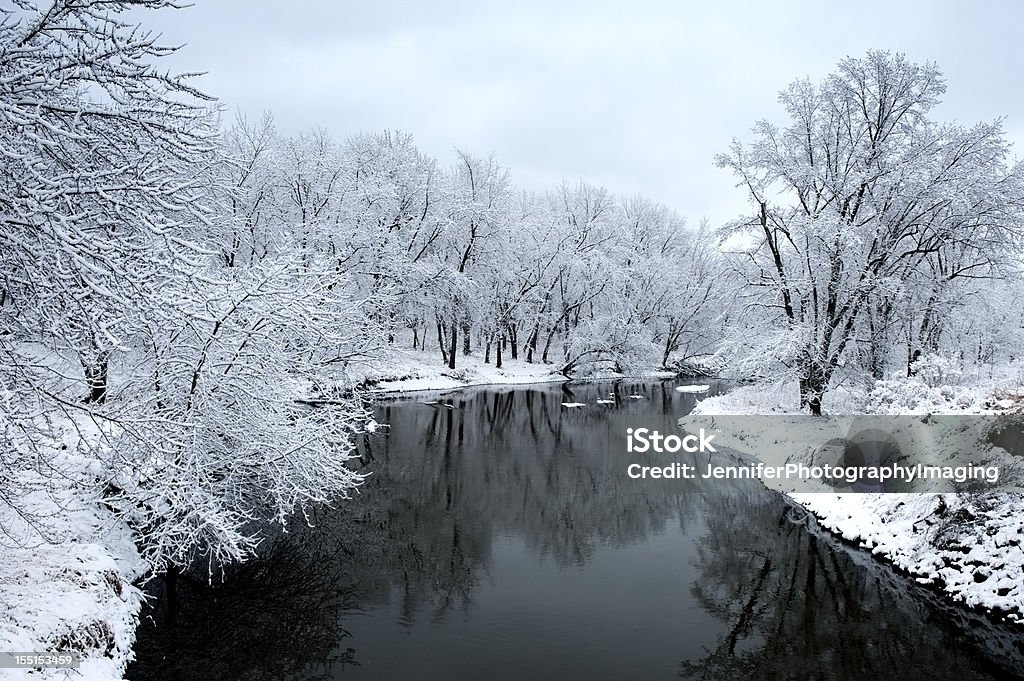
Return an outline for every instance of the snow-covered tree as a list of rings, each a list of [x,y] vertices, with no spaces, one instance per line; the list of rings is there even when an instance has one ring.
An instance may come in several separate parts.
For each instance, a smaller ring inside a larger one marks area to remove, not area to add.
[[[154,568],[183,567],[202,555],[215,563],[244,559],[260,540],[255,520],[286,522],[292,513],[348,495],[361,479],[345,465],[354,447],[353,435],[363,432],[369,417],[357,399],[331,379],[332,369],[366,349],[365,322],[359,305],[328,265],[317,273],[297,254],[287,257],[268,257],[247,267],[216,268],[181,279],[166,289],[169,302],[140,341],[136,379],[117,395],[123,405],[110,432],[107,503],[116,506],[138,530],[143,551]]]
[[[439,336],[446,327],[448,343],[447,352],[442,342],[441,347],[450,369],[456,369],[461,331],[464,355],[471,350],[470,327],[473,322],[471,301],[477,296],[477,287],[472,275],[481,262],[483,253],[492,242],[497,242],[508,215],[509,173],[491,156],[484,159],[459,150],[457,163],[445,176],[442,215],[444,229],[443,242],[439,254],[443,258],[441,271],[431,286],[438,302],[437,319]]]
[[[152,10],[176,6],[167,0],[112,2],[105,0],[57,0],[45,3],[17,0],[0,8],[0,249],[0,385],[11,403],[1,416],[0,462],[10,470],[32,465],[47,470],[37,454],[21,457],[27,443],[41,443],[48,435],[39,429],[39,413],[75,412],[82,400],[95,405],[107,399],[111,355],[127,347],[164,275],[193,254],[180,238],[181,226],[205,219],[199,194],[198,166],[210,148],[213,130],[206,97],[189,85],[187,77],[169,76],[152,63],[170,51],[156,44],[156,37],[123,18],[128,9]],[[4,489],[0,498],[17,505],[17,490]]]
[[[775,357],[799,378],[801,403],[816,412],[836,369],[844,363],[865,319],[889,325],[887,297],[903,295],[905,282],[922,275],[935,286],[935,295],[924,302],[917,342],[929,343],[943,289],[951,279],[991,275],[1001,253],[1018,252],[1024,166],[1009,164],[1006,139],[998,122],[967,128],[933,122],[927,117],[946,89],[937,66],[913,64],[900,55],[871,50],[864,58],[846,58],[820,85],[798,80],[779,95],[790,121],[782,128],[765,121],[758,123],[752,145],[735,141],[729,152],[718,157],[718,164],[735,172],[754,209],[753,218],[737,220],[727,232],[750,245],[743,252],[748,289],[762,293],[750,299],[760,321],[774,326]]]

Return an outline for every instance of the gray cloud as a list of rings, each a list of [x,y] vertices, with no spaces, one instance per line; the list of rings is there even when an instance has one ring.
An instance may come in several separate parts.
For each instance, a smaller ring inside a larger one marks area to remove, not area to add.
[[[935,116],[967,123],[1006,115],[1010,139],[1024,144],[1016,29],[1024,23],[1023,6],[1010,1],[971,6],[955,2],[885,2],[869,0],[852,5],[804,1],[781,2],[508,3],[292,2],[287,4],[233,0],[198,0],[194,8],[146,16],[145,24],[162,32],[166,43],[188,43],[168,64],[174,69],[207,71],[198,83],[228,106],[253,117],[268,108],[287,133],[319,125],[340,139],[356,131],[396,128],[413,132],[422,150],[450,163],[455,145],[477,153],[494,152],[521,186],[537,190],[564,179],[586,179],[621,194],[642,193],[674,207],[694,220],[706,215],[719,223],[744,207],[729,175],[713,166],[712,159],[735,136],[745,137],[757,118],[780,118],[776,93],[796,77],[821,78],[842,58],[874,47],[903,52],[916,61],[937,61],[947,75],[949,92]]]

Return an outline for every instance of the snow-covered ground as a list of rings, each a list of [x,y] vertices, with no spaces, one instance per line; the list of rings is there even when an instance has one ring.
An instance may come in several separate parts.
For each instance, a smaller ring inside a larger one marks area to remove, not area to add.
[[[942,589],[954,600],[1008,620],[1024,624],[1024,496],[1019,487],[981,493],[845,494],[828,491],[796,491],[790,482],[762,478],[767,486],[781,490],[815,515],[825,527],[915,577],[920,582]],[[914,379],[878,382],[868,390],[840,389],[825,397],[826,414],[988,414],[1020,412],[1022,403],[1019,378],[980,381],[974,385],[930,387]],[[694,412],[695,418],[719,415],[783,415],[797,413],[795,384],[749,385],[700,401]],[[796,442],[790,447],[769,447],[766,464],[780,464],[806,454]],[[762,436],[761,432],[719,434],[719,441],[728,446],[728,437],[738,443]],[[998,460],[1016,465],[1017,461],[1002,449],[993,449]],[[763,421],[751,420],[751,428],[762,428]],[[743,420],[733,419],[729,425],[742,424]]]
[[[146,570],[136,551],[129,528],[100,505],[83,501],[90,497],[77,486],[86,483],[80,459],[55,457],[49,464],[60,467],[65,476],[43,478],[31,472],[17,474],[21,489],[31,490],[24,498],[17,514],[5,504],[0,512],[0,526],[9,534],[0,540],[0,650],[10,652],[35,652],[80,651],[83,658],[79,669],[0,670],[0,678],[53,679],[78,679],[84,681],[109,681],[121,678],[131,655],[142,598],[134,583]]]
[[[975,495],[953,494],[846,494],[800,493],[790,495],[815,515],[823,526],[892,563],[898,568],[916,577],[919,582],[942,588],[956,601],[991,612],[1010,621],[1024,622],[1024,495],[1010,491]]]
[[[502,369],[495,368],[493,356],[490,363],[485,363],[481,354],[457,355],[457,369],[452,370],[442,363],[438,352],[392,348],[380,359],[348,369],[347,380],[377,392],[441,391],[481,385],[512,385],[568,381],[567,377],[560,373],[556,365],[539,362],[529,363],[522,359],[503,358]],[[645,378],[668,378],[676,376],[674,372],[650,370],[641,374]],[[607,372],[589,378],[609,379],[624,375]]]
[[[495,368],[494,363],[484,363],[480,357],[473,355],[457,357],[457,368],[452,370],[442,363],[438,352],[392,348],[381,358],[348,368],[346,377],[350,382],[360,384],[371,391],[384,392],[396,392],[430,390],[447,390],[476,385],[501,384],[520,384],[561,381],[568,380],[553,365],[540,363],[528,363],[521,359],[513,360],[504,357],[502,369]]]

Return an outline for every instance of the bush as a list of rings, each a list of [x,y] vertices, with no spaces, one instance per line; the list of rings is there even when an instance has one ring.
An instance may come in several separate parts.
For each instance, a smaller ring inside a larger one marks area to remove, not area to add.
[[[929,353],[916,360],[911,366],[911,372],[929,387],[947,386],[959,384],[963,371],[960,363],[948,357],[935,353]]]

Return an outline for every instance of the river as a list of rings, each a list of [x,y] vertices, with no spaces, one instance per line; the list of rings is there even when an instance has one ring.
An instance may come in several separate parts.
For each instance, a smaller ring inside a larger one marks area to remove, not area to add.
[[[820,531],[804,515],[755,481],[632,480],[625,474],[628,463],[651,460],[626,452],[626,428],[646,427],[668,433],[701,396],[674,391],[677,381],[615,382],[473,389],[441,396],[418,395],[380,403],[375,418],[390,427],[363,439],[357,466],[371,475],[355,498],[316,510],[309,518],[267,538],[257,559],[226,570],[224,580],[181,580],[175,604],[158,597],[144,615],[128,679],[135,680],[494,679],[1015,679],[1024,667],[1024,634],[945,605],[936,595]],[[712,393],[728,386],[712,382]]]

